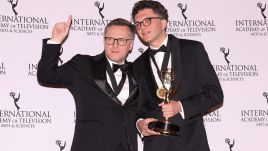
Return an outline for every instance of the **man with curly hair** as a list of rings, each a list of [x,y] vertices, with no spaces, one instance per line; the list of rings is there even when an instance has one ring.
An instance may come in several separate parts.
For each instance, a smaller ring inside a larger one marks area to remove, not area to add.
[[[202,116],[207,113],[219,107],[223,104],[223,92],[216,74],[209,60],[208,56],[202,43],[197,41],[180,39],[166,32],[168,21],[168,11],[160,2],[149,0],[142,0],[135,3],[132,12],[132,18],[136,27],[136,31],[141,41],[149,47],[134,63],[134,72],[138,82],[141,102],[140,105],[139,118],[137,122],[137,126],[144,138],[144,151],[210,151],[205,130]],[[174,72],[175,78],[171,84],[170,103],[158,103],[161,101],[156,94],[156,90],[166,85],[160,77],[162,70],[168,68]],[[160,131],[155,131],[150,128],[150,123],[156,121],[163,121],[166,117],[172,123],[180,127],[179,136],[166,136]],[[160,47],[160,53],[158,51]]]

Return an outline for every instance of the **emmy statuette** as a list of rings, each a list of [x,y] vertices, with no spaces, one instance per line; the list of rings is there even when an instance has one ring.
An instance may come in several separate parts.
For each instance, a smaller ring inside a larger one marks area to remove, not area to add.
[[[157,89],[156,94],[158,97],[159,98],[165,102],[163,103],[170,103],[170,101],[169,97],[172,91],[171,86],[172,81],[174,81],[175,77],[174,72],[170,69],[166,69],[161,71],[161,75],[160,79],[163,85],[164,86]],[[149,128],[154,131],[161,133],[161,135],[170,136],[179,136],[180,134],[180,127],[168,121],[168,118],[164,118],[166,119],[162,121],[156,121],[152,122],[149,124]],[[165,85],[165,84],[170,86],[169,87],[168,89]]]

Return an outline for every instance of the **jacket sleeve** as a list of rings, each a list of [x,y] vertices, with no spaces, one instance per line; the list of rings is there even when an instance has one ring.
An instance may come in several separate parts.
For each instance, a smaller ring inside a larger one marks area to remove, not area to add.
[[[208,112],[220,107],[223,103],[223,92],[219,81],[213,67],[210,62],[209,58],[202,43],[198,42],[197,47],[195,52],[196,62],[196,68],[192,70],[196,70],[198,79],[196,80],[198,81],[199,93],[193,95],[188,97],[181,100],[181,102],[183,106],[185,115],[185,119],[190,119]]]
[[[75,70],[75,65],[77,61],[76,57],[72,58],[71,60],[64,64],[58,67],[58,63],[60,54],[61,44],[47,44],[48,39],[44,39],[43,42],[42,53],[41,58],[38,64],[37,75],[37,79],[40,84],[49,86],[49,85],[57,87],[67,86],[71,83],[73,78],[73,74]]]

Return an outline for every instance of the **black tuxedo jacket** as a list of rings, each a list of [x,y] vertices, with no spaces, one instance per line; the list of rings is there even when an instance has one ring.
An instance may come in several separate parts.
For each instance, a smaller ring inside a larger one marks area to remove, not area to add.
[[[167,49],[171,50],[171,65],[175,75],[175,79],[172,85],[173,93],[170,98],[173,100],[177,100],[181,101],[184,110],[185,118],[183,119],[180,113],[169,119],[172,122],[180,126],[181,128],[181,136],[179,137],[155,136],[145,137],[144,142],[144,151],[209,151],[209,148],[203,121],[202,115],[214,108],[222,105],[223,99],[223,93],[220,84],[202,43],[195,41],[179,39],[169,34],[167,46]],[[143,118],[153,117],[162,120],[164,120],[161,109],[158,105],[160,100],[157,98],[156,93],[157,86],[152,71],[149,56],[149,48],[134,62],[134,73],[137,79],[140,91],[139,99],[141,100],[139,107],[140,108],[139,115]]]
[[[96,56],[78,55],[74,56],[70,61],[58,67],[58,62],[60,53],[61,45],[53,44],[48,45],[47,40],[43,40],[43,46],[42,55],[38,65],[38,69],[37,76],[39,83],[45,86],[60,87],[66,87],[70,91],[74,98],[76,107],[76,122],[74,136],[71,151],[117,151],[118,145],[122,144],[124,148],[129,148],[133,151],[137,151],[137,133],[135,123],[137,104],[136,95],[137,97],[137,84],[133,77],[132,70],[128,70],[127,74],[134,86],[128,98],[123,106],[122,106],[107,82],[106,77],[106,65],[108,62],[104,54],[104,53]]]

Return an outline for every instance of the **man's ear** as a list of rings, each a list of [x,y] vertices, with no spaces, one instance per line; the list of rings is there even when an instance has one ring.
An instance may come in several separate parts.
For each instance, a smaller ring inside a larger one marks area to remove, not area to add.
[[[132,52],[134,44],[134,39],[132,40],[131,41],[129,53],[130,54]]]
[[[167,23],[168,23],[166,19],[162,19],[161,22],[163,31],[164,29],[165,31],[167,27]]]

